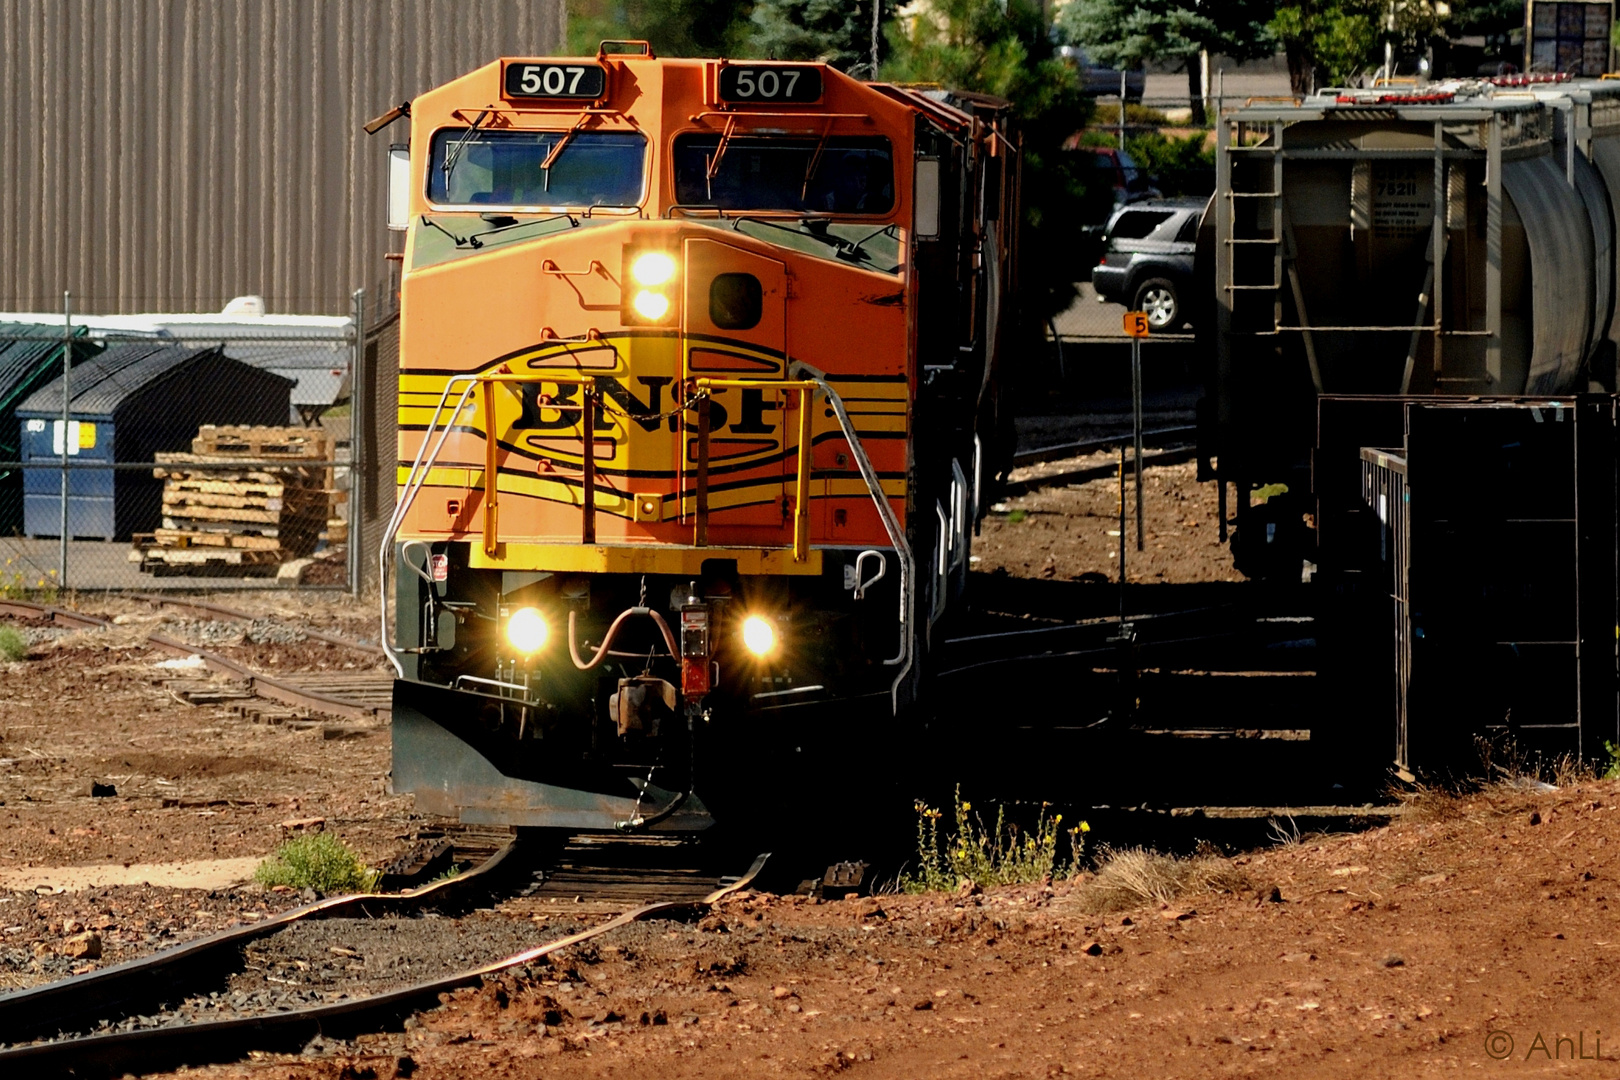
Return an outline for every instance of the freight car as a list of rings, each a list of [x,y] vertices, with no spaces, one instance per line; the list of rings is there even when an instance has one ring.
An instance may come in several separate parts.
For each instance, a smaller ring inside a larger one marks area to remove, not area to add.
[[[1616,347],[1616,207],[1620,207],[1620,83],[1533,76],[1442,84],[1406,91],[1329,91],[1299,103],[1250,105],[1223,116],[1217,126],[1217,190],[1200,235],[1200,264],[1212,292],[1214,320],[1206,340],[1207,390],[1200,418],[1200,458],[1206,475],[1220,478],[1223,527],[1228,483],[1238,495],[1233,553],[1239,567],[1252,575],[1298,577],[1302,559],[1332,558],[1313,541],[1312,524],[1335,510],[1321,500],[1359,499],[1359,447],[1399,445],[1400,430],[1318,426],[1318,400],[1335,395],[1389,399],[1564,394],[1614,386]]]
[[[400,291],[399,499],[382,544],[385,642],[395,670],[392,785],[426,809],[471,821],[570,829],[699,832],[719,820],[757,820],[846,781],[858,791],[901,763],[871,749],[905,729],[937,627],[960,608],[984,485],[1011,449],[1000,386],[1015,294],[1020,155],[1005,102],[858,81],[822,64],[657,58],[645,43],[612,43],[591,58],[504,58],[423,95],[393,114],[410,116],[410,144],[392,150],[394,223],[406,231]]]

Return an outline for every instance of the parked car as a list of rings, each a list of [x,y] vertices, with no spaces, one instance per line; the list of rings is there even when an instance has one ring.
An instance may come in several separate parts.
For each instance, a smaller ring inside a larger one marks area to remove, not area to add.
[[[1091,273],[1099,301],[1119,303],[1146,313],[1152,331],[1169,332],[1181,328],[1189,318],[1187,299],[1192,295],[1197,232],[1208,200],[1199,198],[1147,199],[1119,207],[1108,223],[1101,260]]]
[[[1118,206],[1141,199],[1162,197],[1162,193],[1154,186],[1151,176],[1141,168],[1126,150],[1115,147],[1083,146],[1075,144],[1067,147],[1077,153],[1088,155],[1104,182],[1112,186],[1114,193],[1114,206]]]
[[[1096,96],[1120,96],[1121,70],[1095,65],[1082,50],[1074,46],[1062,45],[1055,50],[1060,58],[1074,65],[1078,72],[1082,93]],[[1126,101],[1142,101],[1145,87],[1145,73],[1142,68],[1124,71]]]

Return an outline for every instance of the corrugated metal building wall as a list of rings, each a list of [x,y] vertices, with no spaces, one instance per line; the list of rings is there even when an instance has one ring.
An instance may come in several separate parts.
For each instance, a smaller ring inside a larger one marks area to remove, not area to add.
[[[386,145],[404,139],[403,123],[369,138],[360,125],[396,103],[501,56],[559,53],[565,34],[565,0],[0,0],[0,309],[58,310],[63,290],[72,290],[76,310],[99,313],[216,310],[236,294],[262,294],[273,313],[347,314],[351,290],[385,281]]]

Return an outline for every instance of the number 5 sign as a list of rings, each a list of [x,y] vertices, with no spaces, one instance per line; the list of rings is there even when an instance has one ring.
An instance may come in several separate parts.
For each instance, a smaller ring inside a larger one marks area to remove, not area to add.
[[[1123,329],[1125,334],[1133,338],[1137,338],[1149,336],[1150,330],[1148,318],[1145,313],[1137,311],[1125,312],[1123,319]]]

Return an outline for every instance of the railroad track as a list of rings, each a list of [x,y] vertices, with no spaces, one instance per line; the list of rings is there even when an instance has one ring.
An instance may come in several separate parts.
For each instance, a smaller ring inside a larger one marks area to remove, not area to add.
[[[0,1075],[80,1080],[236,1060],[251,1050],[294,1051],[316,1035],[342,1037],[385,1027],[416,1011],[437,1005],[441,993],[477,984],[488,975],[527,964],[640,919],[706,906],[750,884],[769,858],[763,854],[738,878],[722,879],[691,863],[690,845],[652,839],[576,837],[559,849],[534,854],[514,837],[472,870],[413,891],[332,898],[111,968],[0,996],[0,1034],[13,1044],[0,1051]],[[352,972],[370,940],[417,941],[417,934],[461,958],[477,953],[464,967],[423,978],[402,978],[397,971],[371,972],[370,990]],[[419,916],[456,912],[455,918]]]
[[[235,622],[252,623],[262,617],[212,603],[192,599],[141,593],[126,594],[131,598],[212,618],[221,618]],[[379,656],[384,655],[384,651],[380,646],[310,628],[303,628],[302,632],[308,638]]]
[[[349,672],[309,672],[268,675],[222,655],[154,632],[147,637],[148,645],[177,658],[198,656],[208,670],[237,680],[255,696],[281,704],[343,718],[368,721],[386,721],[391,715],[392,675]],[[46,618],[60,626],[109,629],[116,625],[109,620],[72,610],[13,599],[0,599],[0,613],[30,618]],[[164,603],[219,614],[230,611],[216,606],[154,598]],[[335,640],[352,648],[381,653],[375,647],[342,639]],[[237,611],[234,616],[251,621],[253,617]],[[333,635],[320,635],[317,640],[334,640]]]

